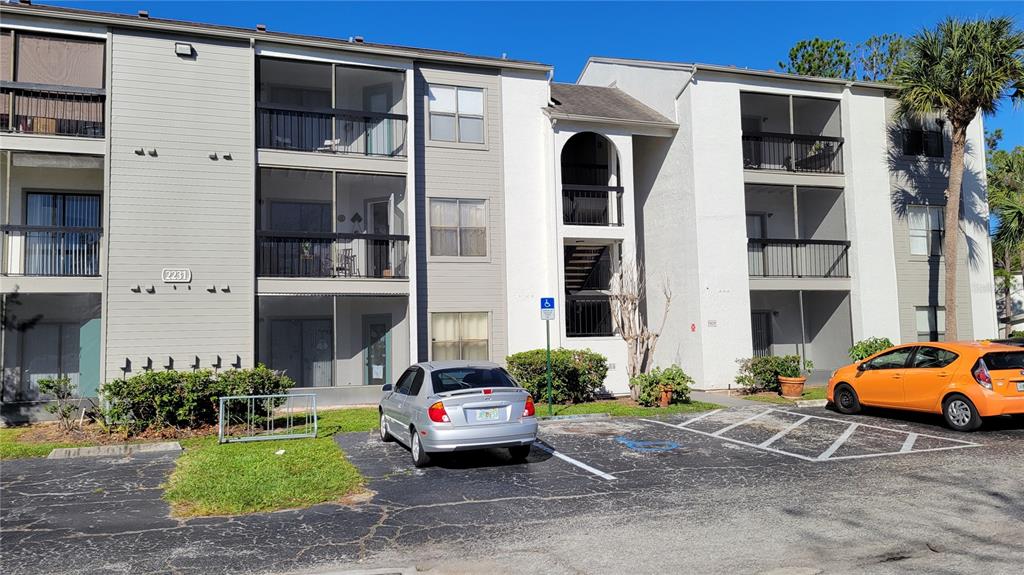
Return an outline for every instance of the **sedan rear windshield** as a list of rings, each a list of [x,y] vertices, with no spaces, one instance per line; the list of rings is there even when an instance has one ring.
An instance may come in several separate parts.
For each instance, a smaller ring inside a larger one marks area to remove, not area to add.
[[[1024,352],[1002,352],[998,353],[990,353],[983,356],[986,366],[991,370],[1015,370],[1024,369]]]
[[[431,373],[432,382],[434,393],[439,393],[482,388],[517,387],[516,382],[501,368],[480,368],[466,367],[464,368],[452,368],[436,370]]]

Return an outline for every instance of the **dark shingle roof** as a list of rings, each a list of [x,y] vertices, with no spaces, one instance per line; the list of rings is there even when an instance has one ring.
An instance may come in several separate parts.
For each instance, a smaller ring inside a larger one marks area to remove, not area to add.
[[[582,118],[670,125],[675,125],[675,122],[659,113],[618,88],[572,84],[551,83],[551,103],[549,110],[556,115]]]

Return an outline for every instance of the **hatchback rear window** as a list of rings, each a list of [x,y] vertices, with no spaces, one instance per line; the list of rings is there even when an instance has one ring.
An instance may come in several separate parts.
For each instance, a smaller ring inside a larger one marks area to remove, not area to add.
[[[1024,369],[1024,352],[1003,352],[999,353],[990,353],[983,356],[985,363],[989,370],[1015,370]]]
[[[436,370],[431,373],[432,382],[434,393],[439,393],[482,388],[516,387],[516,383],[512,379],[502,368],[479,368],[467,367],[465,368],[452,368]]]

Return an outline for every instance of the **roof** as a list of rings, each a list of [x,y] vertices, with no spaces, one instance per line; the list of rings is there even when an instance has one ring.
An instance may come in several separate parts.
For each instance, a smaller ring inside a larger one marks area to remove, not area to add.
[[[204,36],[285,43],[421,60],[428,60],[459,64],[521,69],[549,72],[553,69],[550,65],[536,62],[473,55],[457,52],[403,46],[288,33],[167,19],[34,4],[14,4],[0,3],[0,12],[7,14],[29,15],[43,18],[62,19],[133,29],[154,30]]]
[[[551,103],[547,110],[548,115],[553,118],[670,127],[677,127],[676,123],[618,88],[572,84],[551,83]]]
[[[702,70],[707,71],[732,74],[766,77],[788,80],[829,84],[837,84],[871,88],[885,90],[896,90],[897,86],[887,83],[801,75],[769,70],[759,70],[747,68],[714,64],[673,62],[612,57],[592,57],[588,59],[587,66],[591,62],[643,67],[681,70],[696,73]],[[586,65],[580,76],[586,71]]]

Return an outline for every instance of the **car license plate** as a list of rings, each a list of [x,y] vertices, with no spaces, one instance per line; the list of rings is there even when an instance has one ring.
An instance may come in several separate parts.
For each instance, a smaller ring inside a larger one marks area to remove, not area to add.
[[[1024,392],[1024,381],[1019,381],[1016,383],[1017,391],[1020,392]]]
[[[476,421],[497,421],[499,418],[499,408],[491,408],[489,409],[485,409],[477,410],[476,415]]]

